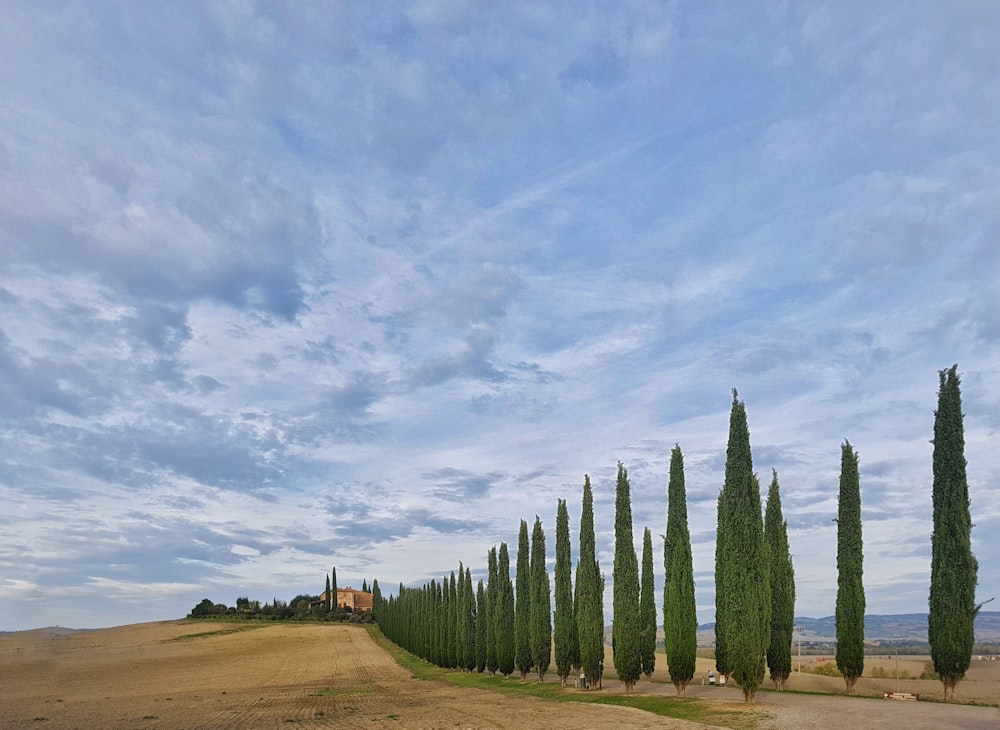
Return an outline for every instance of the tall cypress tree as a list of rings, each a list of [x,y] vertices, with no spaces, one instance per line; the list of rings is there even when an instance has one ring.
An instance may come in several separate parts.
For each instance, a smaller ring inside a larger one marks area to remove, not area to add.
[[[569,522],[566,500],[559,499],[557,505],[556,533],[555,592],[554,637],[556,669],[563,687],[574,664],[574,629],[575,625],[573,600],[571,548]]]
[[[488,582],[486,590],[485,623],[485,668],[491,675],[495,675],[498,666],[496,618],[497,597],[499,589],[499,579],[496,546],[492,546],[488,554]],[[480,610],[482,616],[484,610],[481,605]]]
[[[585,475],[583,490],[579,543],[579,559],[577,567],[574,605],[581,670],[585,673],[589,688],[598,686],[604,654],[604,618],[603,605],[604,581],[596,555],[592,489],[589,476]]]
[[[462,652],[462,668],[471,672],[475,669],[477,661],[476,632],[476,619],[475,594],[472,583],[471,571],[466,565],[462,582],[462,598],[461,605],[463,628],[461,633],[465,640],[465,645]]]
[[[330,609],[331,601],[330,580],[330,576],[326,574],[326,588],[324,596],[325,596],[325,607],[328,612]]]
[[[335,565],[332,569],[331,584],[331,610],[335,610],[339,608],[337,592],[338,593],[336,568]]]
[[[639,606],[639,571],[633,541],[633,535],[629,480],[625,467],[619,461],[616,489],[615,546],[613,577],[613,622],[612,639],[614,663],[618,677],[624,683],[626,692],[631,693],[642,671],[640,640],[642,625]]]
[[[506,678],[515,670],[515,640],[514,636],[515,616],[515,604],[513,587],[510,578],[509,555],[507,542],[501,542],[498,555],[498,581],[497,600],[495,608],[494,621],[496,636],[498,671]]]
[[[648,527],[644,529],[640,601],[640,617],[642,626],[640,636],[640,655],[642,672],[650,679],[655,667],[655,656],[657,625],[657,615],[654,596],[655,584],[653,569],[652,537]]]
[[[767,655],[767,661],[771,678],[776,684],[779,691],[784,689],[784,684],[791,672],[792,658],[791,651],[794,626],[795,585],[794,574],[787,534],[787,523],[783,518],[777,473],[774,469],[765,512],[765,538],[769,549],[771,592],[771,640]]]
[[[686,686],[694,676],[697,654],[697,620],[693,571],[693,561],[687,513],[683,458],[680,446],[676,444],[672,452],[668,488],[668,509],[664,547],[664,561],[665,575],[663,608],[664,616],[665,650],[670,676],[679,696],[686,696]]]
[[[539,517],[536,515],[531,542],[530,570],[531,602],[529,610],[531,653],[532,663],[538,672],[539,681],[543,681],[549,666],[552,648],[552,629],[551,596],[549,580],[546,567],[546,552],[544,531]]]
[[[836,664],[844,679],[847,694],[852,694],[854,684],[864,671],[864,630],[865,596],[863,582],[863,553],[860,488],[857,453],[846,439],[842,447],[842,455],[837,525],[838,541],[837,549],[838,587],[836,603]]]
[[[971,520],[964,448],[964,430],[959,377],[955,366],[939,372],[938,408],[935,412],[934,430],[932,503],[933,517],[931,579],[929,600],[928,635],[935,672],[941,677],[946,701],[954,700],[956,684],[965,676],[970,664],[974,638],[973,628],[974,618],[982,606],[975,603],[978,563],[971,550]]]
[[[459,646],[459,613],[457,583],[454,571],[452,571],[448,582],[446,607],[448,624],[447,637],[447,668],[458,668],[460,659]]]
[[[475,648],[476,656],[476,671],[482,673],[486,667],[487,639],[487,626],[489,613],[485,587],[483,582],[480,578],[477,585],[475,610],[476,642]]]
[[[456,667],[462,669],[466,669],[470,639],[470,633],[467,619],[468,613],[468,606],[465,581],[465,567],[460,560],[458,573],[456,593]]]
[[[522,518],[519,532],[518,555],[516,563],[515,582],[514,648],[515,666],[523,680],[532,666],[530,627],[531,584],[530,577],[530,553],[527,523]]]
[[[436,617],[437,633],[433,650],[437,658],[434,663],[442,667],[447,667],[448,645],[447,592],[447,579],[443,579],[441,584],[437,586],[434,595],[434,601]],[[435,582],[431,581],[433,587]]]
[[[753,702],[764,673],[767,647],[770,643],[770,587],[766,545],[764,539],[759,483],[753,472],[745,406],[734,388],[724,485],[719,501],[719,520],[716,559],[716,627],[717,645],[722,642],[725,661],[730,674],[743,691],[746,702]]]

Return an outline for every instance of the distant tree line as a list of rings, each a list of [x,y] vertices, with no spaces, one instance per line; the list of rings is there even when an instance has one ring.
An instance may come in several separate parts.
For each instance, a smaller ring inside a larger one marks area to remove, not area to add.
[[[270,602],[262,603],[258,600],[252,600],[248,597],[238,597],[234,606],[214,602],[207,598],[198,603],[187,616],[191,618],[219,618],[281,621],[285,620],[304,621],[366,623],[374,622],[374,615],[371,611],[355,612],[348,606],[336,606],[336,568],[333,568],[332,575],[326,575],[326,592],[321,595],[299,594],[287,602],[274,597]],[[370,593],[367,580],[363,580],[361,591]]]

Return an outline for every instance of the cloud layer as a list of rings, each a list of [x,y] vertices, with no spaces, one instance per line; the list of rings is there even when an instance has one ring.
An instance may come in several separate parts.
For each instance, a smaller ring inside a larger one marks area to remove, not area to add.
[[[52,9],[17,3],[0,18],[0,63],[6,82],[0,113],[0,530],[0,596],[8,608],[0,630],[52,624],[96,626],[183,615],[205,595],[220,601],[319,592],[333,564],[342,582],[421,583],[466,561],[482,572],[489,545],[516,542],[517,520],[538,514],[553,531],[557,498],[568,498],[575,532],[584,472],[594,479],[600,558],[610,579],[615,463],[630,467],[636,525],[663,532],[670,448],[679,442],[685,454],[700,620],[713,620],[715,503],[722,481],[731,387],[746,401],[757,472],[778,471],[799,585],[799,615],[830,615],[835,599],[835,524],[840,445],[847,437],[860,453],[868,604],[873,613],[925,611],[929,570],[931,436],[938,370],[959,362],[981,595],[997,593],[1000,571],[985,559],[998,550],[1000,385],[1000,63],[993,48],[1000,12],[989,5],[773,3],[752,8],[652,3],[508,3],[494,10],[472,2],[423,2],[326,5],[120,3]]]

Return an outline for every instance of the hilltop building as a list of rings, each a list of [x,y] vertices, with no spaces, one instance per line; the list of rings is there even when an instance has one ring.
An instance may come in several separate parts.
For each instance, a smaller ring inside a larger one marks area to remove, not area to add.
[[[336,595],[336,607],[348,609],[352,612],[356,613],[361,612],[368,612],[373,610],[373,598],[372,593],[354,589],[350,587],[342,588],[337,588]],[[327,594],[324,590],[318,601],[314,601],[309,604],[310,608],[320,607],[326,605],[327,601]]]

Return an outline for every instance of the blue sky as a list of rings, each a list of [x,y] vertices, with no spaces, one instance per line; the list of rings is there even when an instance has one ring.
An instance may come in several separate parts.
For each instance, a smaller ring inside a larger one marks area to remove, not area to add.
[[[929,568],[931,438],[939,369],[960,364],[980,598],[1000,594],[1000,448],[1000,104],[1000,5],[984,2],[484,3],[429,1],[379,3],[9,3],[0,19],[0,490],[0,630],[59,625],[92,627],[182,616],[205,596],[221,602],[320,592],[333,564],[342,583],[418,584],[468,563],[481,576],[491,544],[516,544],[519,520],[540,515],[553,543],[556,500],[567,498],[575,537],[584,473],[594,480],[599,556],[610,590],[615,462],[630,469],[636,535],[664,532],[669,451],[678,442],[684,452],[700,621],[712,621],[715,508],[722,482],[732,387],[746,403],[755,467],[765,486],[777,468],[798,582],[798,615],[832,615],[836,588],[836,504],[841,444],[846,437],[859,450],[869,613],[926,611]]]

